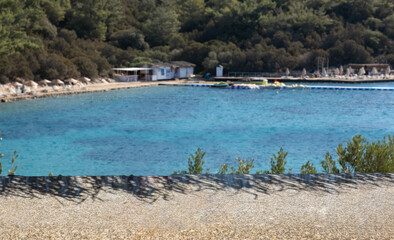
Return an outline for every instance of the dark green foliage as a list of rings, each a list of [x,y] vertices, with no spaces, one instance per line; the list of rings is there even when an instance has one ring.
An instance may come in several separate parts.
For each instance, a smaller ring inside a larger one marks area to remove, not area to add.
[[[328,152],[326,155],[326,160],[322,162],[322,166],[325,172],[330,173],[390,173],[394,172],[394,138],[390,135],[379,141],[370,143],[360,135],[355,135],[352,140],[348,139],[346,147],[345,148],[341,142],[339,145],[337,151],[338,158],[336,161],[339,165],[340,169],[335,168],[335,164]]]
[[[335,173],[335,174],[340,172],[339,169],[337,169],[335,165],[336,163],[333,159],[332,161],[332,157],[327,151],[325,158],[321,163],[323,170],[323,172],[328,173]]]
[[[313,163],[310,163],[308,160],[307,163],[303,165],[302,164],[301,170],[301,174],[316,174],[317,172],[316,168],[313,165]]]
[[[132,48],[140,50],[144,50],[149,48],[149,46],[144,40],[144,35],[140,33],[138,33],[132,30],[122,30],[112,34],[110,38],[114,45],[118,47],[123,49]]]
[[[163,45],[167,45],[172,38],[176,35],[180,28],[180,24],[176,13],[174,9],[173,9],[168,6],[163,5],[156,8],[153,12],[150,18],[147,20],[143,29],[149,43],[154,46]]]
[[[87,57],[82,56],[80,57],[79,57],[72,59],[72,61],[77,67],[79,72],[84,76],[90,77],[94,77],[98,76],[98,67],[91,59]]]
[[[77,68],[70,60],[65,58],[60,55],[52,54],[46,55],[48,56],[43,55],[39,57],[39,61],[41,67],[39,71],[41,77],[44,78],[50,79],[54,79],[58,78],[63,79],[70,77],[77,77],[81,74],[80,73],[77,69]]]
[[[102,40],[106,40],[107,34],[111,32],[122,17],[121,12],[121,0],[102,0],[98,1],[94,0],[78,0],[76,1],[72,1],[72,7],[68,13],[68,26],[76,32],[79,37]]]
[[[188,171],[183,170],[181,171],[179,170],[174,172],[173,174],[202,174],[204,170],[203,166],[205,162],[202,160],[206,153],[207,152],[202,152],[200,148],[198,148],[195,153],[195,155],[191,154],[190,153],[190,158],[187,159],[188,163]],[[209,171],[209,169],[207,169],[207,174]]]
[[[285,174],[285,170],[286,170],[285,166],[287,163],[287,161],[285,159],[288,153],[289,152],[284,152],[283,148],[281,147],[277,154],[278,155],[273,154],[273,158],[270,159],[270,164],[271,166],[269,171],[267,170],[265,170],[257,171],[256,174]],[[290,173],[292,170],[293,169],[289,169],[288,173]]]
[[[285,159],[288,153],[289,152],[284,152],[283,148],[281,147],[277,154],[279,155],[277,155],[273,154],[273,158],[270,159],[271,165],[271,169],[270,173],[273,174],[284,174],[285,172],[285,166],[287,163],[287,161]]]
[[[15,173],[18,167],[16,164],[14,167],[15,161],[19,156],[18,154],[17,156],[17,151],[14,151],[11,162],[11,168],[8,173],[8,175],[15,175]]]
[[[241,158],[237,158],[239,159],[236,159],[238,165],[236,166],[238,167],[231,166],[230,168],[230,172],[228,172],[228,164],[221,165],[220,168],[220,169],[217,174],[249,174],[252,168],[253,170],[254,166],[254,163],[253,165],[254,159],[248,160],[241,160]]]
[[[273,72],[277,71],[305,69],[309,71],[316,69],[317,57],[329,57],[331,67],[352,63],[386,62],[394,65],[394,5],[393,1],[373,0],[369,1],[355,0],[328,1],[324,0],[289,1],[257,0],[228,0],[224,1],[210,0],[143,0],[55,0],[24,1],[20,0],[0,0],[0,81],[4,83],[17,77],[30,78],[64,78],[80,75],[94,76],[111,74],[111,67],[129,67],[152,62],[184,60],[197,64],[196,73],[214,72],[217,65],[221,64],[225,71]],[[48,60],[54,60],[55,64],[48,64]],[[82,63],[82,59],[88,62]]]
[[[16,52],[14,53],[4,57],[0,58],[0,71],[2,74],[10,79],[14,79],[17,77],[21,77],[29,79],[32,79],[34,76],[32,70],[29,66],[28,60],[20,53]]]

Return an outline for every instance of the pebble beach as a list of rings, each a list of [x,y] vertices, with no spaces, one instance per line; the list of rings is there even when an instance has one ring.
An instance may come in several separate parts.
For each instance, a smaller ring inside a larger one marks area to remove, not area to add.
[[[48,88],[50,90],[45,91],[47,88],[39,88],[38,90],[31,93],[21,94],[8,94],[1,97],[2,102],[35,99],[40,98],[57,96],[62,95],[66,95],[86,93],[107,91],[121,89],[134,88],[154,86],[170,84],[173,85],[184,84],[185,80],[171,80],[173,81],[147,82],[114,82],[103,84],[90,84],[83,87],[78,87],[63,89],[61,88],[57,90],[51,89],[53,88]]]
[[[271,182],[258,182],[252,179],[245,186],[224,185],[207,177],[192,176],[187,181],[166,185],[159,181],[160,177],[147,178],[149,191],[139,194],[132,193],[118,188],[108,187],[94,188],[85,184],[86,191],[79,196],[71,197],[10,188],[0,194],[0,239],[394,239],[394,185],[391,174],[389,177],[368,181],[357,179],[348,183],[337,183],[320,186],[280,177],[273,177]]]

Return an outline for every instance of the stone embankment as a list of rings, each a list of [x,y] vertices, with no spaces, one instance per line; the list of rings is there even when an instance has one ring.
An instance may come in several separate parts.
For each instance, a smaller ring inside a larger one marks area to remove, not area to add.
[[[327,174],[307,175],[292,174],[288,175],[181,175],[150,177],[125,176],[57,177],[30,177],[12,176],[0,177],[0,238],[7,239],[193,239],[392,239],[394,235],[394,174]]]

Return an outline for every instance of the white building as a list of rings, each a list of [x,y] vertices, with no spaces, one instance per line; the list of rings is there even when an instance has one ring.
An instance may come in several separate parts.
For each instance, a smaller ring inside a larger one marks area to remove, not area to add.
[[[148,64],[142,67],[128,68],[114,68],[115,78],[119,81],[127,81],[125,82],[134,81],[149,81],[168,80],[178,78],[180,79],[185,78],[189,78],[194,72],[195,64],[190,63],[183,61],[173,61],[175,62],[163,63],[156,63]]]

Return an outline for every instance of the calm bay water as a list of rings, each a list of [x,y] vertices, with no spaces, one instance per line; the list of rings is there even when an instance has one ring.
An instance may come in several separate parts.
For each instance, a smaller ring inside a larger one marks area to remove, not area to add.
[[[157,175],[169,175],[175,170],[188,168],[186,158],[200,146],[206,152],[205,163],[215,173],[220,164],[228,163],[233,164],[236,158],[255,159],[255,170],[268,169],[270,157],[282,147],[289,152],[287,159],[289,168],[293,168],[293,172],[299,172],[302,164],[309,160],[320,168],[320,162],[328,150],[333,155],[338,144],[357,134],[361,134],[371,141],[380,139],[387,134],[394,134],[394,92],[388,91],[299,90],[242,90],[163,86],[159,87],[142,88],[41,99],[0,104],[0,129],[3,133],[0,150],[5,156],[2,161],[4,170],[8,170],[11,154],[16,148],[19,154],[17,175],[48,175],[48,173],[67,175],[108,175],[112,174]],[[362,85],[365,86],[390,86],[394,87],[393,83]]]

